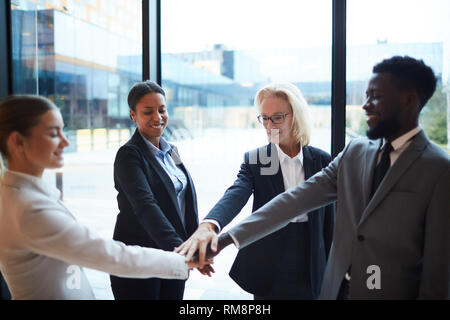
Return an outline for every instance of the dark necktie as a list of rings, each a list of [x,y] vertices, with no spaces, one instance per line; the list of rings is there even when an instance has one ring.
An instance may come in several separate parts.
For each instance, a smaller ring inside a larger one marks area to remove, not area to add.
[[[384,177],[386,173],[390,167],[390,154],[393,150],[392,146],[388,141],[383,148],[383,151],[382,156],[380,161],[376,167],[374,173],[373,183],[372,190],[372,196],[373,196]]]

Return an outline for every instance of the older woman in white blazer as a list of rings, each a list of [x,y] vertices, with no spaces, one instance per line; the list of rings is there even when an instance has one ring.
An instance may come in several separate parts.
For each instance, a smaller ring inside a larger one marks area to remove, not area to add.
[[[81,267],[87,267],[122,277],[145,278],[154,277],[170,279],[187,279],[188,270],[196,265],[186,263],[184,257],[176,253],[156,249],[125,245],[121,242],[103,238],[77,221],[59,199],[59,190],[45,184],[41,178],[45,168],[57,168],[63,166],[63,151],[69,144],[63,133],[63,120],[57,107],[50,101],[44,98],[35,96],[12,96],[0,103],[0,150],[7,162],[8,168],[3,174],[0,192],[0,267],[13,299],[94,299],[93,291]]]

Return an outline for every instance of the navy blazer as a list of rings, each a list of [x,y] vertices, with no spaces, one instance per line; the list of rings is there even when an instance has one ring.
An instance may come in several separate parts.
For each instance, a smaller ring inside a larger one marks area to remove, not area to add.
[[[114,164],[114,177],[115,187],[118,192],[117,199],[120,212],[117,217],[113,238],[129,244],[162,249],[170,252],[176,247],[182,244],[198,228],[198,214],[196,194],[193,182],[189,173],[180,160],[176,149],[173,145],[172,154],[178,167],[182,169],[187,178],[188,183],[185,195],[185,227],[183,225],[175,189],[170,178],[149,149],[137,129],[131,139],[118,150]]]
[[[205,218],[217,220],[222,228],[228,224],[243,208],[252,194],[254,198],[252,211],[255,211],[281,193],[285,191],[282,173],[276,149],[271,144],[246,153],[237,178],[233,184]],[[283,272],[283,267],[279,263],[285,241],[284,228],[240,250],[232,267],[230,273],[231,278],[246,291],[259,296],[265,296],[271,288],[277,272]],[[310,241],[310,277],[312,293],[315,298],[319,295],[324,272],[332,241],[335,216],[335,205],[331,204],[308,214]],[[319,149],[310,146],[302,147],[304,159],[303,164],[305,175],[305,180],[327,166],[331,159],[330,155]],[[277,163],[278,168],[275,174],[269,175],[261,174],[261,168],[268,167],[274,164],[260,159],[260,154],[266,154]]]

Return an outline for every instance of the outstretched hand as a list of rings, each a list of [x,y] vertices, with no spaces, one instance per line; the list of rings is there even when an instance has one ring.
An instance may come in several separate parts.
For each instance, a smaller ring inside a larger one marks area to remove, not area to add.
[[[202,269],[198,268],[197,269],[202,275],[206,275],[210,277],[211,277],[211,273],[215,273],[215,272],[214,268],[210,265],[206,264],[208,265],[205,265]]]
[[[205,222],[200,224],[196,231],[191,236],[191,237],[178,247],[174,251],[185,256],[187,261],[198,261],[198,268],[201,273],[204,274],[202,271],[206,264],[207,260],[206,254],[208,250],[208,256],[211,258],[217,254],[218,238],[217,234],[215,231],[215,226],[211,223]],[[199,256],[194,259],[193,258],[197,251]],[[211,273],[204,271],[209,275]],[[212,268],[212,272],[214,272]],[[206,269],[210,271],[210,269]]]
[[[211,272],[213,273],[215,272],[211,265],[213,263],[213,259],[212,258],[210,259],[205,260],[203,268],[200,268],[199,265],[199,261],[198,259],[190,260],[185,260],[185,262],[187,265],[189,269],[197,268],[201,274],[210,276],[211,278]]]

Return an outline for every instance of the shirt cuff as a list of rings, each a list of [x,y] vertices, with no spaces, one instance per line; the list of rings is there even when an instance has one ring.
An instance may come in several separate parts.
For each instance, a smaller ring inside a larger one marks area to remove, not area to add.
[[[175,279],[186,280],[189,278],[190,271],[188,265],[185,260],[185,257],[177,253],[176,252],[175,258],[176,256],[177,263],[172,263],[172,277],[168,277],[167,279],[171,279],[171,278]],[[174,251],[169,253],[174,253],[175,255]]]
[[[217,220],[211,219],[204,219],[202,222],[202,223],[205,222],[211,223],[215,225],[216,226],[218,231],[217,233],[220,233],[221,232],[221,228]]]

